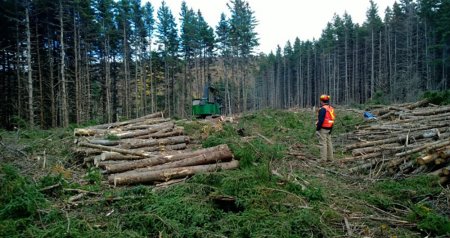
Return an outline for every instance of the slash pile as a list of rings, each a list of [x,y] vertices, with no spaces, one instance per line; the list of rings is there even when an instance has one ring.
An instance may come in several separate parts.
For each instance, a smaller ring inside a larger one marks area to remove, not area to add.
[[[351,151],[352,157],[342,159],[342,163],[351,163],[350,170],[352,173],[361,172],[365,172],[377,177],[384,175],[392,175],[399,177],[407,174],[428,173],[433,173],[440,176],[441,183],[449,182],[450,140],[450,106],[438,106],[429,104],[428,100],[424,100],[416,103],[389,106],[376,109],[372,112],[377,116],[377,120],[372,120],[358,127],[356,131],[345,135],[348,141],[345,150]]]
[[[105,170],[109,174],[108,183],[115,185],[126,185],[130,184],[164,182],[173,179],[180,178],[203,172],[210,172],[220,169],[233,169],[239,166],[238,161],[234,160],[232,154],[227,145],[221,145],[205,149],[191,150],[186,148],[190,140],[189,136],[184,135],[184,129],[175,125],[174,121],[169,118],[164,118],[162,113],[154,113],[136,119],[115,123],[98,125],[86,128],[78,128],[74,130],[74,134],[77,138],[75,152],[86,164],[91,163]]]

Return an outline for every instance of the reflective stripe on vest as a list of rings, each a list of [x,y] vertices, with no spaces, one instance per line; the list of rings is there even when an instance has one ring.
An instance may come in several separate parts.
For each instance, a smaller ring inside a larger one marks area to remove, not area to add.
[[[323,124],[322,125],[323,128],[332,128],[334,124],[335,117],[334,108],[329,105],[325,105],[322,107],[326,109],[326,112]]]

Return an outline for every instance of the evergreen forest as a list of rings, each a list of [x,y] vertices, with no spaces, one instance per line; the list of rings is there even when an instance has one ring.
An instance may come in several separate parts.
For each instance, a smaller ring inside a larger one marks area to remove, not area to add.
[[[175,15],[165,2],[156,10],[151,2],[137,0],[0,0],[0,92],[0,124],[5,128],[23,125],[42,128],[66,127],[71,123],[79,124],[89,122],[107,123],[141,116],[152,112],[163,111],[169,117],[186,118],[191,116],[192,99],[201,97],[204,85],[210,85],[218,89],[226,115],[268,108],[278,109],[315,106],[318,95],[325,93],[332,95],[334,105],[355,105],[369,102],[388,103],[415,101],[426,91],[444,91],[449,88],[450,54],[450,0],[400,0],[386,9],[380,9],[372,0],[366,14],[366,20],[361,24],[354,23],[350,15],[335,15],[324,28],[319,39],[301,40],[301,28],[294,42],[287,41],[284,46],[277,46],[276,51],[267,53],[255,52],[261,36],[254,30],[258,23],[251,6],[244,0],[230,0],[216,25],[206,23],[200,10],[193,9],[185,2],[181,3],[179,16]]]

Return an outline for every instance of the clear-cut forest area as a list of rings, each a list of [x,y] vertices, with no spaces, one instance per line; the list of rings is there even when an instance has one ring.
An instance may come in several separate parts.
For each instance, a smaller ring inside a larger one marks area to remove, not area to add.
[[[244,0],[230,0],[215,25],[208,24],[200,10],[191,8],[188,0],[181,2],[179,15],[164,2],[156,9],[153,1],[127,0],[0,0],[0,177],[0,237],[449,237],[450,230],[450,0],[399,0],[387,9],[381,9],[371,0],[363,23],[354,23],[350,14],[336,15],[325,25],[318,39],[306,40],[299,37],[280,46],[273,52],[257,52],[261,36],[255,31],[258,22],[251,4]],[[332,132],[335,160],[321,162],[316,130],[319,96],[329,94],[337,115]],[[295,27],[295,23],[287,23],[279,29]]]

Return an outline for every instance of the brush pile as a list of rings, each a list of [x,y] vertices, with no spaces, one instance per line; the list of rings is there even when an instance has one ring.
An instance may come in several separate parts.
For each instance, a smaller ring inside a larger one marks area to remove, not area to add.
[[[74,130],[74,134],[77,138],[75,152],[79,157],[83,158],[83,163],[92,164],[103,169],[109,176],[108,180],[111,185],[124,185],[144,183],[166,182],[172,179],[180,178],[203,172],[211,172],[220,169],[233,169],[238,167],[238,161],[233,160],[233,155],[226,144],[204,149],[192,150],[186,148],[191,138],[184,134],[184,128],[176,126],[173,120],[163,117],[162,113],[154,113],[136,119],[115,123],[98,125],[86,128],[78,128]]]
[[[441,177],[441,183],[445,183],[449,181],[450,141],[450,106],[438,106],[430,104],[428,100],[424,100],[411,104],[394,105],[375,109],[373,113],[378,117],[358,127],[356,131],[346,135],[347,145],[344,150],[351,151],[353,156],[342,160],[343,163],[351,164],[350,169],[351,173],[364,172],[376,177],[383,176],[391,176],[400,177],[409,174],[426,173],[433,173]]]

